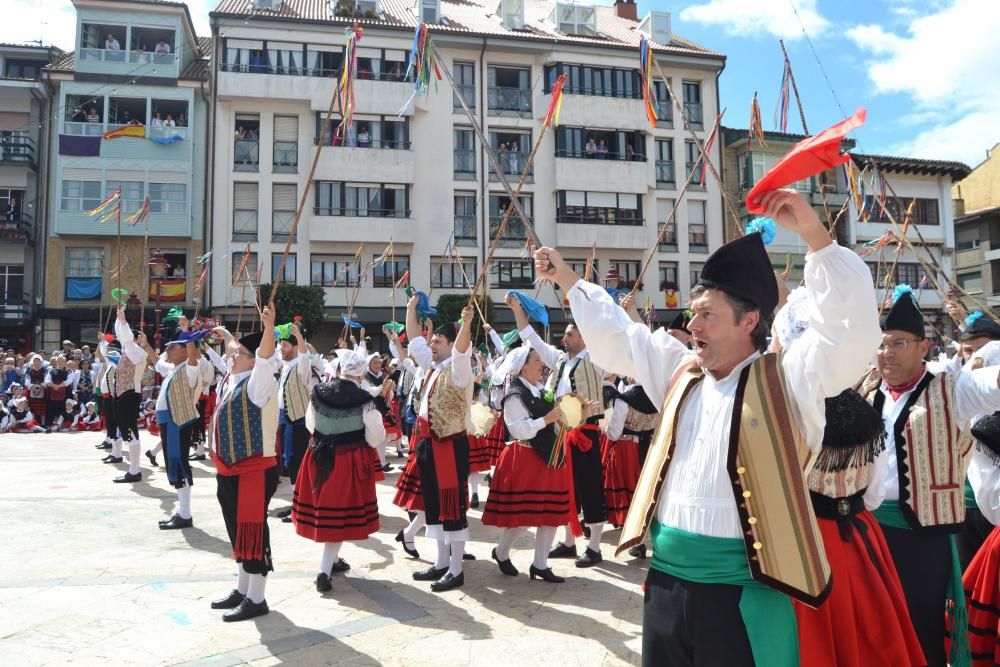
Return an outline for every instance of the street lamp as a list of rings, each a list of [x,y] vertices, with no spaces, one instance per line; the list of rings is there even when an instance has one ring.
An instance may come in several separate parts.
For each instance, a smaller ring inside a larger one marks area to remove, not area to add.
[[[167,276],[167,270],[170,265],[165,255],[157,248],[153,253],[149,263],[150,270],[156,289],[156,294],[154,314],[155,318],[154,347],[158,352],[160,349],[161,334],[160,331],[160,306],[162,287],[162,282]]]

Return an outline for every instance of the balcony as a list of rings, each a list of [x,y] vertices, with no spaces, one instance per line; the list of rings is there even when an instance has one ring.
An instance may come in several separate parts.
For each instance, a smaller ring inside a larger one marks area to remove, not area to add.
[[[555,164],[555,190],[611,191],[644,195],[651,185],[651,171],[646,162],[620,160],[596,159],[582,161],[565,159],[556,159]],[[585,247],[591,247],[589,242]]]
[[[29,246],[33,244],[33,233],[34,225],[32,216],[27,213],[19,212],[10,217],[5,216],[0,222],[0,244],[17,245],[22,245]]]
[[[514,114],[529,118],[532,110],[532,91],[528,88],[495,86],[487,89],[488,103],[488,110],[492,112],[498,112],[502,115],[509,114]]]
[[[351,243],[370,242],[374,239],[392,239],[394,243],[415,243],[417,239],[417,227],[409,217],[402,218],[344,215],[330,215],[331,211],[324,209],[311,209],[312,216],[309,222],[309,242],[318,242],[322,241]]]
[[[332,88],[329,78],[320,76],[325,70],[298,69],[295,73],[271,73],[264,65],[252,71],[244,66],[223,64],[218,76],[218,92],[220,99],[248,98],[266,100],[282,99],[308,101],[312,111],[325,111],[329,105]],[[410,98],[413,91],[412,83],[402,80],[393,73],[384,73],[354,80],[355,99],[365,100],[364,110],[366,114],[396,116]],[[419,95],[413,102],[418,107],[426,103]],[[403,116],[413,112],[409,110]]]
[[[650,241],[648,231],[645,227],[642,220],[638,220],[636,224],[587,224],[560,220],[555,226],[556,232],[556,241],[559,246],[586,248],[591,247],[596,241],[597,247],[611,249],[636,250],[648,248]]]
[[[523,222],[519,217],[516,212],[512,212],[505,227],[503,236],[498,247],[520,247],[526,244],[528,237],[527,231]],[[497,237],[503,216],[498,214],[497,216],[490,216],[490,228],[489,230],[490,242]],[[533,224],[533,220],[529,217],[529,221]]]
[[[293,173],[297,172],[298,166],[298,145],[296,141],[274,141],[272,153],[272,170],[276,172],[284,172]]]
[[[323,148],[317,169],[317,174],[350,174],[350,180],[368,182],[405,183],[411,184],[415,181],[416,159],[414,152],[409,150],[376,150],[369,148],[341,146]]]
[[[35,151],[34,142],[30,136],[26,135],[18,135],[17,134],[0,137],[0,164],[7,166],[26,166],[33,169],[35,168]]]
[[[148,51],[117,49],[89,48],[80,48],[77,52],[76,68],[78,72],[116,74],[134,77],[147,77],[176,78],[179,73],[178,55],[173,53],[156,53]]]
[[[655,175],[656,184],[658,188],[666,186],[673,187],[676,185],[674,163],[672,160],[657,160],[655,164]]]
[[[465,246],[474,246],[477,241],[477,220],[475,215],[455,215],[454,222],[454,237],[456,245]]]
[[[19,324],[26,324],[32,319],[32,308],[31,295],[25,292],[18,296],[13,293],[8,293],[5,298],[0,299],[0,321],[8,322],[15,321]]]
[[[245,140],[242,139],[234,141],[234,160],[233,171],[257,172],[259,169],[259,140]]]

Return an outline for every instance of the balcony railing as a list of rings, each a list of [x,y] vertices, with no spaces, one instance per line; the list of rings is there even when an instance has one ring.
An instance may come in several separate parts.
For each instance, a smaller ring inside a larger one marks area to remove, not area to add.
[[[26,164],[30,164],[34,163],[34,143],[30,136],[26,135],[14,135],[0,138],[0,162],[5,162]]]
[[[646,162],[646,156],[635,152],[630,153],[627,151],[623,153],[619,152],[606,151],[602,151],[598,149],[587,151],[586,149],[577,151],[573,150],[559,149],[556,153],[556,157],[569,158],[604,159],[618,161],[623,161]]]
[[[159,53],[144,51],[128,51],[128,62],[135,64],[143,64],[172,65],[176,60],[177,56],[172,53]]]
[[[466,104],[471,109],[476,109],[475,89],[475,85],[457,85],[456,88],[461,94]],[[457,110],[462,109],[462,105],[457,96],[458,95],[453,95],[453,108]]]
[[[0,294],[0,319],[15,319],[22,320],[29,319],[32,315],[31,294],[24,292],[19,295],[14,293]]]
[[[506,87],[496,87],[488,88],[488,110],[507,111],[522,113],[530,113],[532,109],[532,99],[531,90],[526,88]]]
[[[258,63],[220,63],[221,70],[225,72],[248,73],[299,76],[324,77],[330,78],[339,77],[341,73],[341,68],[310,68],[294,66],[273,66],[265,62]],[[396,82],[404,82],[411,81],[412,77],[407,76],[406,67],[402,65],[398,70],[394,68],[390,71],[382,72],[374,72],[370,70],[357,70],[356,79]]]
[[[5,244],[28,245],[32,245],[34,224],[32,216],[27,213],[19,212],[12,215],[4,215],[0,222],[0,243]]]
[[[63,134],[81,136],[100,136],[105,131],[103,122],[76,122],[68,121],[63,124]]]
[[[257,171],[259,166],[259,140],[234,140],[234,171]]]
[[[477,239],[476,216],[472,215],[456,215],[454,221],[454,235],[456,243],[460,245],[470,245],[475,243]]]
[[[148,126],[146,130],[146,136],[150,138],[169,139],[174,138],[185,139],[189,139],[189,128],[181,126]]]
[[[119,49],[81,48],[79,52],[79,61],[95,61],[99,62],[140,64],[172,65],[177,62],[177,55],[173,53],[156,53],[152,51],[144,51]]]
[[[685,115],[689,123],[696,128],[702,128],[704,123],[703,118],[703,108],[701,103],[685,102],[684,105]]]
[[[126,63],[129,51],[118,49],[82,48],[78,52],[79,61],[95,61],[115,63]]]
[[[457,174],[463,174],[474,175],[476,171],[475,166],[475,151],[472,149],[454,149],[454,172]]]
[[[674,162],[671,160],[656,160],[656,183],[674,183],[675,179]]]
[[[346,217],[365,217],[388,218],[409,218],[411,213],[410,209],[364,208],[330,207],[313,207],[313,214],[319,216]]]
[[[526,165],[526,155],[520,152],[501,152],[497,149],[493,149],[500,164],[502,170],[505,175],[519,176],[524,172]],[[490,179],[496,181],[498,179],[491,163],[490,166]],[[528,169],[528,174],[532,175],[532,170]]]
[[[297,141],[273,141],[272,164],[275,171],[296,171],[298,159]]]
[[[501,245],[509,246],[512,245],[522,245],[526,242],[528,237],[526,229],[522,220],[518,217],[516,213],[512,213],[505,227],[503,236],[501,239]],[[490,216],[490,239],[494,239],[499,231],[500,226],[503,216]]]
[[[410,149],[411,145],[410,141],[406,141],[391,139],[369,139],[363,142],[359,140],[356,136],[351,136],[346,139],[332,140],[325,141],[323,145],[334,147],[367,148],[405,150]],[[319,144],[320,139],[317,137],[313,140],[314,145]]]
[[[276,210],[272,212],[272,242],[286,242],[290,234],[296,211],[280,211]]]
[[[567,213],[561,209],[557,210],[556,222],[562,224],[580,224],[614,226],[640,226],[644,225],[644,220],[635,209],[615,209],[591,207],[581,213]]]

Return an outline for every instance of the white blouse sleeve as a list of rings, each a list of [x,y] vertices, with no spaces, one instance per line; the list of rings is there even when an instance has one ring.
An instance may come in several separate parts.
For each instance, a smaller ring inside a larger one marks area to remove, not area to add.
[[[504,404],[503,418],[511,437],[516,440],[527,441],[536,436],[539,431],[546,426],[543,418],[532,419],[522,400],[516,396],[511,396]]]

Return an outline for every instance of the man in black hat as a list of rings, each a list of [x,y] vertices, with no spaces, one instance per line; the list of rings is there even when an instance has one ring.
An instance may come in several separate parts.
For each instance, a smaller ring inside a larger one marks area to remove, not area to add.
[[[865,497],[866,505],[874,509],[898,572],[913,623],[929,666],[943,666],[950,661],[945,654],[946,622],[941,612],[946,604],[965,605],[955,534],[960,531],[966,515],[963,489],[971,451],[970,421],[974,416],[988,414],[1000,409],[999,368],[946,368],[936,373],[929,370],[925,361],[929,351],[925,320],[911,289],[899,285],[896,299],[883,321],[883,339],[876,358],[877,366],[863,380],[860,392],[881,412],[887,433],[886,447]],[[961,663],[961,642],[952,642],[951,664]]]
[[[683,345],[690,346],[691,338],[691,334],[687,326],[691,316],[687,310],[681,310],[668,326],[667,331],[670,335],[677,338]]]
[[[621,534],[618,553],[641,543],[648,529],[654,554],[645,586],[642,663],[647,666],[799,664],[791,597],[817,607],[829,591],[830,574],[803,477],[821,446],[825,421],[824,400],[852,385],[867,366],[880,338],[870,270],[854,253],[833,243],[808,202],[792,191],[774,191],[763,197],[766,215],[801,236],[809,248],[805,273],[811,325],[804,345],[780,355],[766,354],[768,321],[778,302],[778,285],[760,234],[753,233],[724,245],[708,259],[691,297],[691,351],[670,335],[631,321],[601,288],[580,280],[553,248],[535,250],[536,271],[562,288],[595,362],[611,372],[636,378],[654,404],[661,406],[660,419]]]

